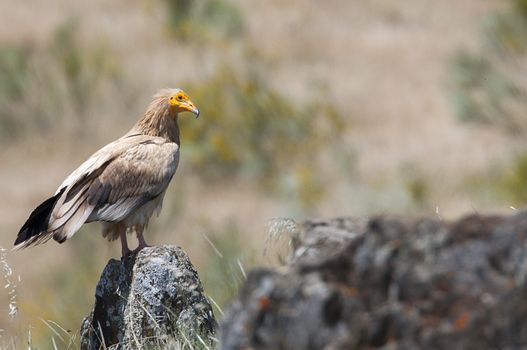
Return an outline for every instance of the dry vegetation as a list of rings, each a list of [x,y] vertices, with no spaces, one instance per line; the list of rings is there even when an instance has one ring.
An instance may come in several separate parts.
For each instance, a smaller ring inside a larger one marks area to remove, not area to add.
[[[494,182],[524,149],[515,138],[497,128],[460,124],[450,97],[458,86],[452,76],[452,63],[460,52],[480,52],[482,45],[482,23],[493,13],[510,10],[506,2],[473,0],[424,1],[412,0],[404,2],[331,0],[322,8],[317,1],[165,0],[67,2],[62,0],[13,2],[0,0],[0,241],[0,247],[9,248],[30,209],[55,190],[65,175],[99,147],[127,131],[158,87],[173,86],[185,88],[204,112],[199,120],[182,119],[182,162],[167,196],[162,214],[149,228],[150,243],[171,243],[184,247],[197,266],[208,294],[223,306],[243,278],[242,269],[256,263],[273,263],[275,257],[262,255],[269,219],[288,216],[300,221],[307,216],[364,215],[385,212],[455,216],[471,210],[507,210],[512,202]],[[8,277],[15,282],[19,314],[10,319],[10,287],[0,291],[0,346],[23,345],[30,336],[37,348],[53,348],[54,333],[42,319],[59,323],[67,335],[75,333],[93,301],[93,292],[100,272],[109,258],[119,256],[119,246],[102,241],[98,225],[89,225],[63,246],[52,243],[25,251],[1,255],[13,271]]]

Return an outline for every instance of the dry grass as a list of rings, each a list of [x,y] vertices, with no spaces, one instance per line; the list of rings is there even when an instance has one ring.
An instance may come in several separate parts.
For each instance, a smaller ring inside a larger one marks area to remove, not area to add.
[[[245,33],[235,40],[202,38],[184,43],[171,35],[165,24],[166,10],[160,3],[149,0],[72,2],[62,0],[13,2],[0,0],[0,45],[21,43],[45,51],[60,26],[73,18],[79,22],[78,43],[81,49],[106,46],[124,82],[102,87],[111,97],[87,108],[82,117],[93,133],[83,138],[62,133],[65,125],[75,125],[79,117],[74,108],[61,109],[63,119],[45,131],[2,144],[0,157],[0,246],[9,247],[29,211],[56,188],[64,176],[100,146],[126,132],[144,108],[153,92],[163,86],[185,87],[185,82],[204,82],[222,65],[251,65],[257,57],[267,81],[295,105],[309,105],[321,91],[344,115],[349,131],[338,146],[347,151],[348,157],[327,153],[319,156],[312,171],[325,180],[320,184],[321,195],[308,213],[287,192],[280,194],[263,191],[251,179],[202,181],[185,159],[185,144],[179,169],[169,190],[162,215],[149,228],[150,243],[173,243],[185,247],[203,277],[216,255],[201,233],[219,241],[235,228],[240,231],[238,248],[229,254],[228,264],[241,275],[237,258],[245,269],[256,261],[244,261],[244,252],[264,250],[268,219],[276,217],[293,217],[300,221],[307,215],[364,215],[386,211],[401,213],[425,212],[434,216],[437,207],[443,217],[452,217],[468,211],[509,208],[507,204],[475,194],[465,188],[467,179],[475,178],[508,160],[511,143],[498,132],[467,127],[457,123],[448,100],[447,62],[462,47],[477,47],[481,21],[485,15],[503,6],[503,2],[471,0],[441,2],[412,0],[400,4],[385,0],[365,1],[332,0],[323,7],[315,1],[292,0],[287,2],[273,0],[233,1],[244,17]],[[7,256],[10,266],[23,277],[17,288],[17,300],[20,311],[17,322],[11,322],[8,315],[9,295],[0,289],[0,345],[16,336],[19,347],[30,336],[40,348],[53,348],[51,330],[39,319],[52,320],[75,332],[92,304],[97,275],[109,258],[119,256],[119,248],[102,240],[95,225],[90,225],[65,245],[50,244]],[[409,184],[409,174],[419,173],[418,185],[426,189],[426,206],[415,202],[415,184]],[[209,283],[207,293],[222,302],[228,297],[217,293],[220,286]],[[207,123],[207,115],[199,120],[186,122]],[[270,263],[258,254],[257,260]],[[86,254],[86,244],[93,249]],[[61,98],[74,98],[65,93]]]

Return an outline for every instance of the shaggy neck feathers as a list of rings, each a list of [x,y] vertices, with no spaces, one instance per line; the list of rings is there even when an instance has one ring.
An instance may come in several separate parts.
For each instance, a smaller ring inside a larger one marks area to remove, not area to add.
[[[143,115],[132,129],[132,132],[141,133],[139,134],[161,137],[173,142],[180,144],[179,128],[177,120],[177,113],[170,111],[166,100],[167,96],[156,96]]]

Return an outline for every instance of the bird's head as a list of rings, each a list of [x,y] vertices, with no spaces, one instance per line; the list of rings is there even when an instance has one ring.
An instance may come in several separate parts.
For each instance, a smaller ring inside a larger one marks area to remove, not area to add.
[[[167,100],[168,106],[170,110],[176,113],[183,112],[189,112],[194,113],[197,119],[200,114],[199,110],[193,103],[185,92],[180,89],[171,89],[167,95]]]

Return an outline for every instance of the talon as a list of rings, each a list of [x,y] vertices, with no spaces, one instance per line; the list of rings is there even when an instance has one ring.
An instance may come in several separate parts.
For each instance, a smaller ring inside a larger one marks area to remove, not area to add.
[[[128,249],[129,250],[124,251],[126,250],[122,250],[122,257],[120,258],[125,258],[129,256],[134,252],[132,251]]]

